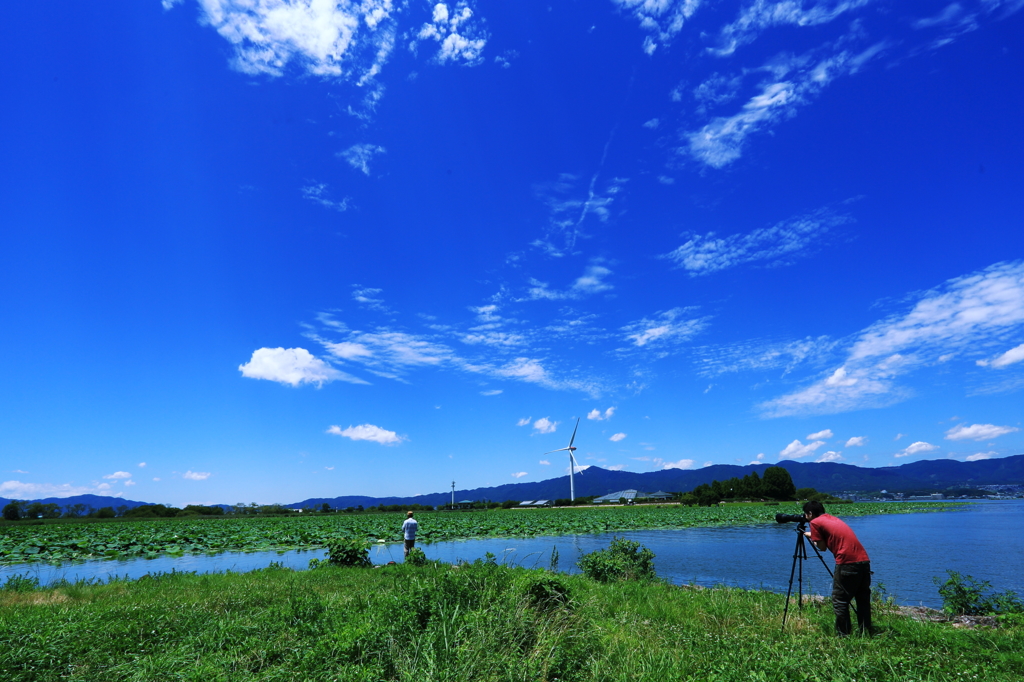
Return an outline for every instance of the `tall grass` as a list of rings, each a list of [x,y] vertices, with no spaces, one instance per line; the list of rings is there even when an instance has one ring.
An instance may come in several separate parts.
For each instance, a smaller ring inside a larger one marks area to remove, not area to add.
[[[828,602],[812,600],[780,627],[785,597],[768,592],[671,586],[660,581],[599,583],[584,578],[482,563],[457,567],[397,565],[374,569],[325,566],[305,573],[273,568],[246,574],[163,574],[135,581],[36,588],[23,584],[0,592],[0,681],[284,680],[519,681],[553,680],[1024,680],[1024,628],[969,630],[909,619],[879,603],[876,637],[839,639],[832,636],[833,618]]]

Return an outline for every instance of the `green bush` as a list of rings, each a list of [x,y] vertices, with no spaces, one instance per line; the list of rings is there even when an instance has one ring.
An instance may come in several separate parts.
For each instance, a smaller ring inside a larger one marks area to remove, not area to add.
[[[583,555],[577,563],[585,576],[600,582],[614,582],[632,580],[652,580],[656,577],[653,565],[654,552],[639,544],[639,542],[614,537],[608,549],[600,550]]]
[[[958,571],[946,570],[949,577],[945,582],[940,584],[939,578],[932,578],[939,587],[938,591],[943,600],[943,610],[950,615],[977,615],[1015,613],[1024,613],[1024,605],[1013,591],[985,595],[992,585],[987,581],[978,581],[968,575],[961,575]]]
[[[372,565],[369,555],[369,542],[363,539],[345,538],[339,538],[327,543],[328,555],[328,562],[333,565],[340,566],[368,567]]]
[[[415,566],[423,566],[430,563],[422,549],[415,547],[414,546],[404,558],[405,563]]]

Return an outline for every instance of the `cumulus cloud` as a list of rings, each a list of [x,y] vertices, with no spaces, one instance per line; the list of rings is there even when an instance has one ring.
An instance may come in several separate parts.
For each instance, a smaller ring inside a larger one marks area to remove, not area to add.
[[[760,228],[744,234],[736,234],[719,237],[714,233],[685,235],[687,242],[662,257],[674,262],[676,266],[687,271],[691,277],[705,275],[749,263],[759,262],[768,266],[788,265],[798,256],[811,252],[814,246],[829,230],[852,221],[849,216],[837,214],[827,207],[782,221],[769,227]]]
[[[975,362],[979,366],[988,367],[1000,369],[1019,362],[1024,361],[1024,343],[1005,352],[991,360],[979,360]]]
[[[108,479],[126,479],[131,478],[132,474],[128,472],[122,471],[117,471],[109,475],[105,475],[101,478]]]
[[[619,432],[621,433],[615,433],[608,439],[613,442],[618,442],[626,438],[627,434]]]
[[[189,480],[200,481],[205,480],[211,476],[211,472],[195,472],[188,470],[181,476],[185,479]]]
[[[519,426],[528,426],[531,422],[531,417],[526,417],[528,418],[522,418],[518,420],[516,425]]]
[[[763,453],[759,453],[756,457],[755,459],[750,462],[749,461],[749,465],[755,465],[763,463],[765,456]]]
[[[335,380],[342,380],[354,383],[367,383],[361,380],[339,371],[302,348],[280,348],[261,348],[253,352],[250,361],[238,367],[242,375],[248,378],[269,380],[290,385],[294,387],[304,383],[310,383],[318,385]]]
[[[808,440],[828,439],[833,437],[833,433],[830,429],[827,429],[811,434],[807,436]]]
[[[394,8],[392,0],[366,0],[356,3],[321,0],[199,0],[204,21],[235,47],[233,66],[244,73],[281,76],[290,63],[311,74],[324,77],[352,77],[362,84],[379,72],[393,48],[395,37]],[[166,7],[175,0],[163,0]]]
[[[140,462],[139,464],[138,462],[138,467],[143,468],[147,466],[147,463],[145,462]]]
[[[894,457],[901,458],[935,450],[939,448],[939,446],[930,444],[922,441],[918,441],[913,443],[899,453],[895,454]]]
[[[558,422],[553,421],[546,417],[537,420],[532,424],[535,431],[541,434],[547,434],[555,432],[557,428]]]
[[[108,494],[104,491],[109,489],[110,485],[105,483],[95,487],[75,486],[67,484],[31,483],[15,480],[0,482],[0,496],[12,499],[31,499],[51,497],[62,498],[85,494]],[[121,496],[120,492],[114,496]]]
[[[428,40],[435,41],[440,45],[435,58],[440,64],[450,61],[463,63],[467,65],[475,65],[482,62],[482,53],[487,41],[487,34],[479,25],[479,20],[473,20],[474,13],[464,1],[450,6],[444,3],[434,4],[431,20],[422,26],[411,46],[415,50],[419,42]]]
[[[345,429],[341,429],[338,425],[333,425],[327,430],[327,434],[342,436],[350,439],[354,441],[369,441],[378,443],[384,445],[394,445],[403,442],[405,439],[399,436],[393,431],[389,431],[377,426],[369,424],[364,424],[356,426],[350,426]]]
[[[616,407],[608,407],[603,413],[598,409],[591,410],[587,415],[588,420],[594,420],[601,421],[610,419],[613,415],[615,411]]]
[[[370,175],[370,170],[369,165],[375,155],[386,153],[386,149],[378,145],[366,144],[356,144],[342,152],[339,152],[337,156],[344,159],[351,166],[355,169],[360,171],[366,175]]]
[[[897,383],[896,378],[917,368],[936,363],[939,357],[954,351],[974,352],[1020,330],[1024,324],[1024,261],[996,264],[977,272],[950,280],[935,289],[918,295],[918,299],[909,312],[894,315],[875,323],[858,334],[850,347],[843,365],[830,371],[828,375],[805,388],[762,404],[765,415],[769,417],[835,413],[891,404],[910,396],[910,391]]]
[[[636,18],[641,28],[649,33],[642,44],[643,51],[650,56],[660,45],[668,42],[681,31],[685,23],[697,10],[702,5],[702,0],[613,0],[614,3]]]
[[[132,480],[126,480],[123,485],[127,487],[136,485],[136,481]]]
[[[662,470],[677,469],[694,469],[695,461],[691,459],[682,459],[675,462],[665,462],[661,464]]]
[[[515,472],[517,473],[512,473],[511,476],[517,479],[527,475],[529,474],[526,472]]]
[[[790,460],[803,458],[813,454],[818,449],[826,443],[822,440],[818,440],[805,445],[798,438],[785,447],[779,454],[779,458],[783,460]]]
[[[546,460],[541,460],[540,459],[539,464],[547,466],[550,466],[550,461]]]
[[[615,465],[610,465],[606,467],[607,470],[612,471],[621,471],[627,468],[627,465],[623,464],[617,464]]]
[[[862,446],[866,444],[868,439],[862,436],[852,437],[847,440],[845,444],[846,447],[855,447]]]
[[[970,455],[966,457],[966,461],[976,461],[990,459],[998,454],[995,452],[986,452],[984,453],[977,453]]]
[[[991,424],[974,424],[969,426],[961,425],[947,430],[945,438],[948,440],[972,440],[979,441],[992,439],[1013,432],[1019,431],[1019,427],[999,426]]]
[[[840,461],[844,459],[840,452],[832,451],[826,451],[815,460],[818,463],[827,462],[831,462]]]

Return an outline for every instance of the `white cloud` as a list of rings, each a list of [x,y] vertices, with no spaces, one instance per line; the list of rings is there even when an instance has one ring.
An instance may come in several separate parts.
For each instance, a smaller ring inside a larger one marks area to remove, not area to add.
[[[863,330],[856,338],[843,365],[831,371],[830,375],[805,388],[762,404],[765,415],[770,417],[834,413],[892,404],[910,395],[910,391],[896,383],[897,377],[921,366],[934,363],[939,357],[952,351],[975,351],[996,342],[1024,326],[1024,261],[996,264],[977,272],[947,281],[938,288],[922,293],[909,312],[888,317]]]
[[[985,453],[977,453],[970,455],[966,457],[966,461],[976,461],[990,459],[998,454],[995,452],[987,452]]]
[[[603,413],[598,409],[591,410],[587,415],[588,420],[594,420],[601,421],[610,419],[613,415],[616,409],[615,407],[608,407]]]
[[[688,271],[692,278],[749,263],[760,262],[770,266],[787,265],[795,257],[811,250],[815,242],[820,240],[830,229],[853,221],[849,216],[837,214],[827,207],[776,223],[770,227],[756,229],[746,234],[734,234],[718,238],[713,231],[704,235],[689,234],[685,243],[663,257],[675,262],[676,266]]]
[[[481,391],[480,394],[484,396],[495,396],[501,394],[503,391],[500,389],[494,389],[490,390]]]
[[[362,172],[366,175],[370,175],[370,171],[369,164],[375,155],[386,153],[386,149],[378,145],[366,144],[356,144],[344,151],[337,154],[338,157],[342,158],[350,164],[353,168]]]
[[[355,383],[365,382],[335,369],[323,361],[315,357],[303,348],[278,348],[261,348],[253,352],[249,362],[239,366],[242,375],[249,378],[270,380],[295,386],[305,383],[313,383],[318,385],[339,379]]]
[[[974,424],[970,426],[962,425],[947,430],[945,438],[948,440],[972,440],[979,441],[992,439],[1002,435],[1018,431],[1020,428],[1007,426],[998,426],[991,424]]]
[[[547,434],[555,432],[559,422],[555,422],[546,417],[538,419],[534,422],[533,427],[538,433]]]
[[[757,340],[723,346],[709,346],[693,348],[693,352],[697,359],[699,375],[709,377],[743,371],[760,371],[782,369],[785,376],[802,364],[818,362],[827,357],[836,346],[836,342],[824,336],[815,338],[809,337],[801,340],[781,342]]]
[[[768,64],[764,69],[772,72],[777,80],[762,84],[760,92],[749,99],[739,112],[730,116],[715,117],[700,129],[682,134],[686,145],[678,150],[713,168],[721,168],[740,158],[747,137],[771,125],[795,116],[797,107],[807,103],[837,77],[853,74],[886,47],[880,42],[856,54],[845,50],[820,59],[813,59],[808,56],[789,58],[783,62]]]
[[[291,62],[313,75],[328,77],[357,77],[360,85],[379,71],[393,47],[395,29],[392,17],[394,10],[392,0],[364,0],[358,3],[327,0],[198,0],[204,12],[204,21],[234,46],[235,56],[233,66],[244,73],[280,76]],[[163,0],[166,7],[176,0]]]
[[[531,423],[531,419],[532,418],[528,417],[526,418],[522,418],[518,420],[516,425],[521,427],[522,426],[527,426]]]
[[[627,434],[619,432],[621,433],[615,433],[608,439],[613,442],[618,442],[626,438]]]
[[[616,4],[628,11],[638,20],[640,27],[652,34],[645,38],[642,49],[648,55],[652,54],[660,44],[667,43],[680,32],[684,24],[700,7],[702,0],[612,0]]]
[[[979,366],[988,367],[1000,369],[1024,360],[1024,343],[1003,353],[992,360],[979,360],[975,362]]]
[[[913,443],[899,453],[893,456],[899,458],[914,455],[935,450],[939,448],[939,446],[930,444],[922,441],[918,441]]]
[[[682,459],[676,462],[666,462],[661,465],[662,470],[677,469],[694,469],[695,461],[691,459]]]
[[[85,494],[107,494],[104,491],[110,488],[109,484],[102,484],[93,488],[68,484],[30,483],[14,480],[0,482],[0,497],[5,497],[13,499],[33,499],[51,497],[61,498]]]
[[[547,284],[534,279],[531,280],[531,286],[528,291],[528,300],[555,300],[576,299],[610,290],[614,287],[603,280],[611,274],[611,270],[601,265],[591,265],[586,268],[583,275],[576,279],[569,289],[564,291],[553,290],[549,288]]]
[[[541,460],[540,459],[539,464],[547,466],[550,466],[550,461],[546,460]]]
[[[818,463],[827,462],[832,462],[839,461],[844,459],[840,452],[832,451],[826,451],[814,461]]]
[[[714,54],[725,56],[732,54],[739,46],[754,41],[759,33],[768,28],[781,25],[812,26],[830,22],[844,13],[868,4],[871,0],[824,0],[805,9],[801,0],[756,0],[743,8],[738,19],[722,28],[720,33],[719,47],[709,50]]]
[[[627,465],[623,464],[618,464],[614,465],[610,465],[604,468],[610,471],[621,471],[627,468]]]
[[[811,434],[807,436],[808,440],[828,439],[833,437],[833,433],[830,429],[827,429]]]
[[[661,313],[653,320],[645,318],[621,328],[626,334],[626,338],[636,347],[650,346],[659,348],[684,342],[704,329],[707,325],[707,318],[689,319],[681,319],[687,309],[675,308]]]
[[[517,479],[527,475],[529,474],[526,472],[515,472],[517,473],[512,473],[511,476]]]
[[[138,467],[143,468],[147,466],[147,463],[145,462],[140,462],[138,465]]]
[[[783,460],[798,459],[806,457],[813,454],[818,449],[825,444],[825,441],[820,440],[809,443],[805,445],[798,438],[785,447],[779,454],[779,458]]]
[[[117,471],[109,475],[105,475],[101,478],[108,479],[124,479],[131,478],[132,474],[128,472],[121,471]]]
[[[615,177],[598,188],[600,169],[591,176],[585,191],[579,186],[583,184],[579,176],[565,173],[561,174],[557,181],[538,186],[536,190],[537,195],[548,207],[550,211],[548,238],[537,240],[531,244],[551,256],[560,257],[573,252],[580,237],[585,236],[582,225],[590,215],[603,224],[611,217],[611,207],[617,195],[622,191],[628,180]],[[558,247],[550,240],[554,235],[564,239],[564,246]]]
[[[846,441],[845,446],[848,447],[855,447],[862,446],[866,444],[868,439],[862,436],[852,437]]]
[[[487,33],[478,26],[479,20],[473,21],[473,12],[464,1],[450,7],[443,3],[438,3],[434,6],[431,20],[423,25],[410,47],[415,50],[419,41],[432,40],[439,43],[439,49],[436,58],[437,62],[460,61],[467,65],[475,65],[482,62],[482,53],[487,41]]]
[[[211,476],[211,472],[195,472],[188,470],[181,476],[185,479],[190,480],[200,481],[205,480]]]
[[[405,438],[398,436],[395,432],[386,430],[380,427],[369,424],[363,424],[356,426],[350,426],[346,429],[342,429],[336,425],[332,425],[327,431],[328,434],[336,435],[348,438],[354,441],[370,441],[385,445],[394,445],[403,442]]]
[[[704,467],[708,467],[713,465],[713,462],[711,461],[705,461],[702,466]]]
[[[763,453],[759,453],[754,460],[753,460],[748,464],[752,465],[762,464],[765,457]]]
[[[301,192],[304,198],[327,208],[341,212],[345,212],[349,207],[349,198],[345,197],[338,201],[329,198],[328,191],[328,186],[324,183],[309,185],[301,188]]]

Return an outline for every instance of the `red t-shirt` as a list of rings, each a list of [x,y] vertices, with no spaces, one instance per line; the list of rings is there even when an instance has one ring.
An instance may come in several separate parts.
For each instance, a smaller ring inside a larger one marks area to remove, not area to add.
[[[813,542],[824,542],[829,551],[833,553],[836,564],[847,564],[865,561],[869,561],[868,554],[851,528],[843,521],[829,514],[823,514],[810,521],[810,537]]]

